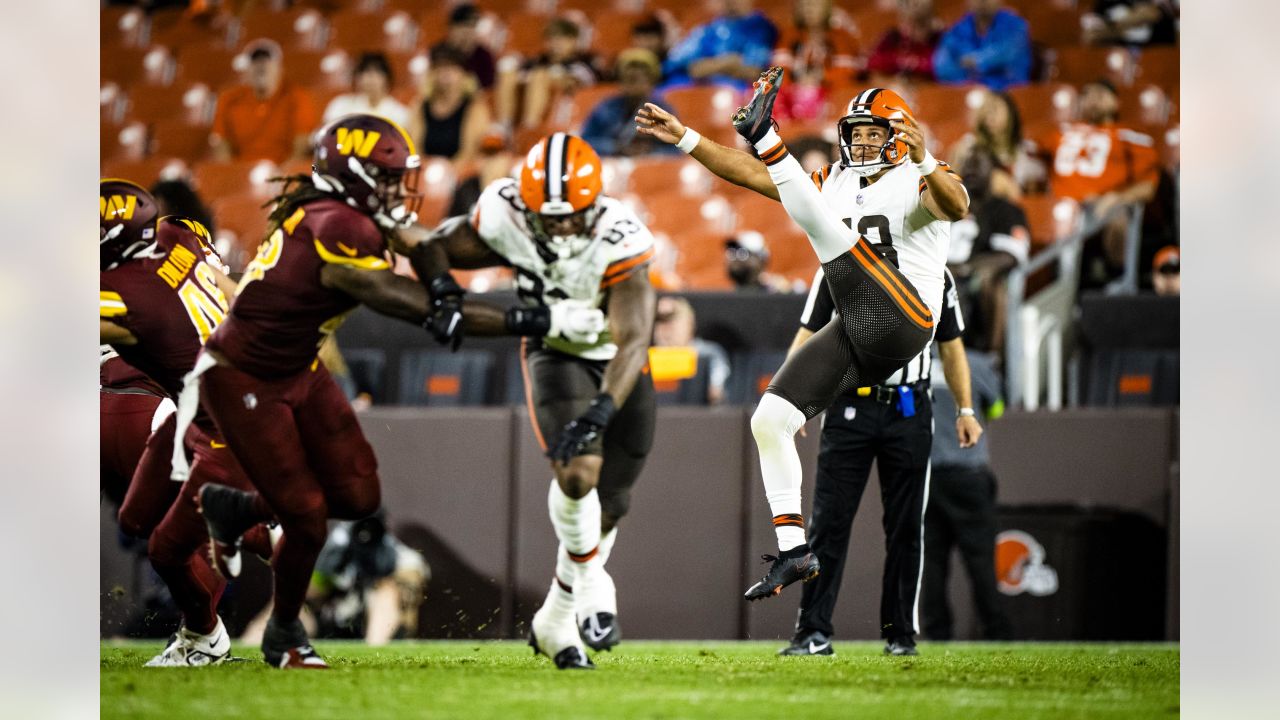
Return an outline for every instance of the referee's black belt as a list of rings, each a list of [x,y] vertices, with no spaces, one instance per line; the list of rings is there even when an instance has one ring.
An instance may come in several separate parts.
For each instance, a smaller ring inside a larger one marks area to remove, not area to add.
[[[898,396],[898,387],[909,387],[916,394],[928,393],[929,384],[926,380],[898,385],[878,385],[866,387],[859,387],[854,390],[855,397],[870,399],[878,403],[889,405],[896,404]]]

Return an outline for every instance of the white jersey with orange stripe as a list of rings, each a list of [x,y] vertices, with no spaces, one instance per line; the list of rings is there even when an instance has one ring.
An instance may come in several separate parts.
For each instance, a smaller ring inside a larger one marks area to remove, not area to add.
[[[602,195],[598,200],[599,212],[589,237],[571,245],[572,252],[559,255],[555,249],[537,241],[528,226],[524,206],[520,199],[518,181],[503,177],[485,188],[472,213],[471,221],[482,241],[511,265],[516,275],[517,292],[522,301],[530,305],[550,305],[565,299],[584,300],[604,309],[609,287],[637,272],[645,272],[654,254],[654,237],[631,209],[614,199]],[[605,361],[612,359],[617,349],[607,329],[594,344],[573,343],[562,339],[547,338],[543,342],[547,347],[585,359]]]
[[[810,175],[828,205],[841,221],[872,244],[891,245],[896,252],[900,271],[913,285],[935,318],[941,317],[945,266],[950,245],[951,222],[934,217],[921,201],[924,188],[922,175],[911,162],[902,162],[871,184],[853,172],[843,171],[837,162]],[[954,172],[940,160],[937,172]]]

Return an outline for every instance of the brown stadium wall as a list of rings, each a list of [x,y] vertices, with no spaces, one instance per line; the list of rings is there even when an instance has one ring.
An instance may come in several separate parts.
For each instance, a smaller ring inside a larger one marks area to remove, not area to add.
[[[360,415],[362,424],[379,457],[385,507],[399,536],[425,554],[435,573],[423,609],[420,635],[431,637],[521,637],[550,580],[556,542],[546,516],[546,495],[550,474],[522,407],[463,409],[375,408]],[[740,594],[764,569],[758,556],[775,548],[749,427],[750,408],[660,407],[655,447],[635,491],[609,567],[619,587],[620,616],[627,637],[667,639],[785,638],[792,632],[799,594],[797,587],[770,601],[747,605]],[[1080,409],[1051,413],[1010,413],[989,428],[1001,505],[1070,505],[1135,512],[1169,533],[1164,606],[1166,638],[1178,637],[1176,411],[1159,409]],[[873,473],[853,528],[850,553],[835,621],[839,637],[876,639],[883,550],[878,482]],[[101,550],[102,634],[117,634],[125,611],[136,601],[146,567],[121,551],[112,517],[104,507]],[[265,603],[268,579],[264,565],[250,560],[248,578],[227,592],[223,614],[234,629]],[[951,593],[959,637],[973,637],[976,630],[966,579],[953,561]],[[817,431],[798,441],[805,470],[804,498],[811,500]]]

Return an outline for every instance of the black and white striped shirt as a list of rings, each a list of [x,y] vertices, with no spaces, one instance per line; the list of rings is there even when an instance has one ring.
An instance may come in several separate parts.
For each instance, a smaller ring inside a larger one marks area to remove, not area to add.
[[[822,268],[816,272],[801,318],[801,326],[815,333],[836,317],[836,310]],[[945,279],[941,317],[937,324],[934,340],[942,342],[961,337],[965,328],[954,280],[949,270],[944,270]],[[886,386],[912,383],[930,380],[932,340],[922,352],[882,383]]]

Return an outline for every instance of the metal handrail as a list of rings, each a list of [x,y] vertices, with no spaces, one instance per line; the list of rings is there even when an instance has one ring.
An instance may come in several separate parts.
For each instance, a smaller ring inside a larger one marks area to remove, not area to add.
[[[1087,213],[1074,231],[1012,270],[1006,279],[1006,297],[1005,376],[1009,406],[1033,409],[1039,406],[1039,365],[1043,346],[1046,342],[1051,346],[1046,352],[1059,355],[1050,359],[1051,375],[1060,375],[1063,367],[1063,337],[1074,319],[1069,316],[1055,318],[1051,322],[1037,323],[1031,338],[1026,337],[1027,322],[1023,308],[1032,298],[1026,296],[1026,281],[1031,274],[1057,263],[1059,272],[1056,282],[1037,293],[1037,298],[1052,290],[1068,293],[1073,307],[1080,269],[1080,258],[1084,240],[1099,230],[1118,213],[1129,213],[1125,250],[1125,274],[1107,288],[1110,293],[1132,293],[1137,291],[1137,269],[1143,207],[1137,203],[1116,207],[1104,217],[1095,217]],[[1061,392],[1052,392],[1050,409],[1061,407]],[[1033,391],[1038,397],[1026,398],[1028,377],[1035,380]],[[1062,382],[1062,377],[1051,377],[1046,379],[1050,387]],[[1035,373],[1029,376],[1028,362],[1036,363]],[[1034,349],[1028,350],[1027,339],[1035,340]]]

